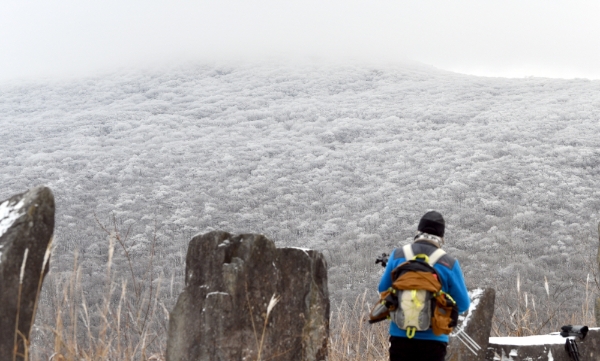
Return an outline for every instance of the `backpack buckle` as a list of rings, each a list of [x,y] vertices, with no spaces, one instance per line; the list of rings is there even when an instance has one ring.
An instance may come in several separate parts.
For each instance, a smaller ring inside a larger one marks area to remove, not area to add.
[[[418,260],[422,259],[424,262],[429,264],[429,256],[428,256],[425,254],[417,254],[411,259],[419,261]]]

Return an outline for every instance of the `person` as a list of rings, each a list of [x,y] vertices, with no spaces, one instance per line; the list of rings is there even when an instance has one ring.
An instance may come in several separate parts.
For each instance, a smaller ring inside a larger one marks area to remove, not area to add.
[[[390,346],[389,351],[390,361],[411,361],[415,360],[424,361],[443,361],[446,355],[446,351],[449,338],[445,333],[436,337],[431,328],[424,331],[416,331],[410,339],[405,331],[400,328],[392,321],[389,329],[390,337]],[[467,311],[470,305],[470,301],[462,272],[458,260],[449,255],[445,254],[433,265],[441,278],[442,290],[447,293],[455,300],[459,313]],[[423,254],[429,256],[444,244],[445,222],[442,215],[435,211],[429,211],[421,219],[418,226],[418,231],[410,247],[414,255]],[[383,275],[378,288],[380,293],[388,290],[392,284],[392,271],[407,260],[403,248],[397,248],[391,253]]]

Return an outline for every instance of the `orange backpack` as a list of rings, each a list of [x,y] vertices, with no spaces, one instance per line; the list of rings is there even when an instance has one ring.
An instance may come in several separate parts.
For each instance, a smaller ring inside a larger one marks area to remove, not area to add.
[[[369,323],[376,323],[389,318],[401,329],[406,330],[408,339],[414,337],[416,331],[422,331],[432,328],[434,335],[449,334],[457,324],[458,318],[458,310],[455,302],[449,294],[443,293],[439,275],[433,266],[446,252],[439,249],[428,256],[424,254],[413,255],[411,244],[402,248],[407,261],[396,267],[392,272],[393,286],[380,294],[380,300],[371,311]]]

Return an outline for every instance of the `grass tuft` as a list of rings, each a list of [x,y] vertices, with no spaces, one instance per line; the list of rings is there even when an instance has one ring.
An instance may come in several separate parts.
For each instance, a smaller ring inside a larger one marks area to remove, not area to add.
[[[107,235],[106,265],[92,271],[103,280],[95,287],[102,290],[100,301],[91,303],[87,299],[99,299],[81,282],[85,272],[91,272],[79,262],[78,253],[74,253],[72,271],[61,274],[49,274],[44,289],[44,297],[40,297],[44,314],[32,330],[31,340],[15,332],[15,340],[21,336],[26,344],[31,343],[31,353],[22,355],[26,361],[98,361],[102,360],[127,361],[164,361],[169,313],[164,301],[178,296],[173,290],[174,276],[170,276],[170,288],[162,290],[162,276],[155,277],[153,262],[156,236],[150,240],[150,257],[145,270],[132,267],[135,262],[130,252],[133,246],[128,238],[130,228],[124,234],[117,228],[115,218],[109,227],[97,222]],[[578,284],[585,289],[585,300],[574,300],[569,297],[577,284],[549,284],[547,276],[538,282],[537,291],[517,274],[514,281],[515,289],[497,293],[495,314],[492,323],[492,336],[524,336],[558,331],[563,324],[596,325],[591,302],[599,293],[598,271],[589,264],[590,274]],[[372,325],[368,323],[368,314],[373,305],[368,302],[377,300],[377,293],[365,291],[354,299],[333,303],[330,318],[329,361],[356,360],[375,361],[388,359],[389,321]],[[266,327],[270,315],[280,299],[274,294],[265,312],[262,331],[252,322],[257,350],[257,361],[263,357]],[[578,302],[581,311],[568,313],[563,306],[565,302]],[[117,273],[115,269],[125,269],[130,273]],[[251,312],[256,309],[249,304]]]

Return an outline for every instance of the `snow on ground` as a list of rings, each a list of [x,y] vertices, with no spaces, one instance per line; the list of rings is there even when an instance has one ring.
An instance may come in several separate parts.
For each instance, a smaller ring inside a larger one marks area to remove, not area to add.
[[[565,344],[565,338],[559,335],[561,334],[557,332],[552,334],[544,335],[540,335],[520,337],[490,337],[489,341],[491,344],[506,345],[524,346],[529,345],[535,345],[558,344]]]
[[[555,332],[545,335],[541,335],[518,337],[490,337],[489,340],[490,344],[523,346],[532,345],[559,344],[565,344],[566,338],[561,336],[559,332]],[[589,330],[600,330],[600,328],[589,328]],[[574,336],[570,338],[575,339]]]

